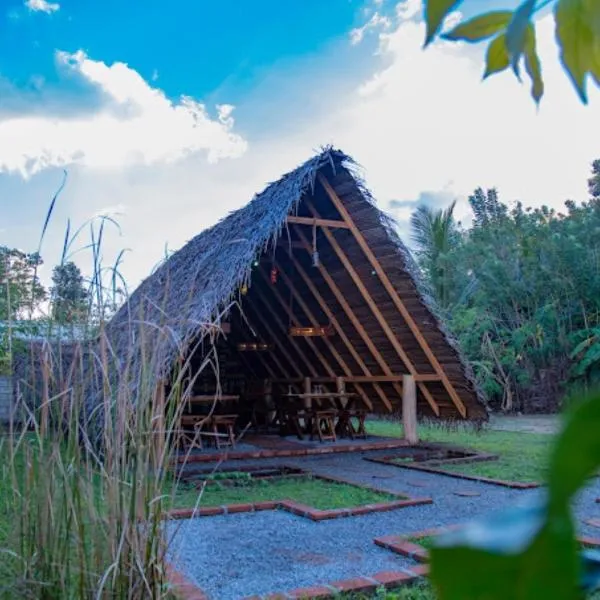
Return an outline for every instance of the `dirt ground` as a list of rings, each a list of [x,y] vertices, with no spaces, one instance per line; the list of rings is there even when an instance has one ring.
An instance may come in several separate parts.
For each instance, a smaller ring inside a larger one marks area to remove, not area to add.
[[[521,432],[547,434],[553,434],[557,432],[560,424],[560,415],[533,415],[515,416],[493,415],[490,417],[489,428],[495,430]]]

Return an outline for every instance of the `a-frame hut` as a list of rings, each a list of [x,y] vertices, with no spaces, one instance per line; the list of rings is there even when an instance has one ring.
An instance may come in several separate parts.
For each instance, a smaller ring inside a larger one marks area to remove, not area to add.
[[[401,406],[403,375],[412,375],[416,384],[419,414],[433,418],[483,420],[488,416],[470,373],[451,337],[437,318],[435,306],[421,282],[414,261],[396,233],[393,221],[378,208],[358,176],[354,162],[340,151],[328,148],[269,186],[246,205],[188,242],[142,283],[106,328],[112,352],[135,373],[143,356],[153,356],[156,380],[168,381],[176,364],[198,365],[198,361],[186,362],[186,353],[194,345],[195,352],[206,357],[208,337],[218,347],[220,388],[203,376],[195,383],[199,392],[239,393],[242,399],[251,382],[268,380],[275,392],[301,388],[307,379],[333,390],[339,377],[369,412],[384,414],[399,413]],[[223,327],[215,338],[212,323]]]

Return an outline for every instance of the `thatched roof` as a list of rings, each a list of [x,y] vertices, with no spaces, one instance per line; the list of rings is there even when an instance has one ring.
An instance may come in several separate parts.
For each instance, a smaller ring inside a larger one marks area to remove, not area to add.
[[[471,374],[463,360],[454,341],[441,324],[433,301],[420,280],[418,270],[407,249],[398,237],[393,220],[378,209],[357,174],[354,162],[342,152],[328,148],[266,188],[244,207],[231,213],[217,224],[196,236],[145,279],[106,327],[110,349],[120,367],[139,374],[143,362],[151,357],[153,377],[167,379],[177,359],[184,357],[189,347],[211,331],[211,327],[236,302],[244,313],[246,298],[239,294],[245,284],[252,285],[250,295],[261,287],[253,278],[253,265],[261,258],[271,260],[278,243],[299,243],[293,228],[287,224],[288,215],[307,214],[304,200],[311,197],[322,216],[337,219],[340,215],[328,205],[317,174],[326,177],[345,205],[409,310],[432,351],[466,407],[466,418],[481,419],[486,415]],[[381,351],[379,363],[370,356],[358,334],[319,276],[315,275],[315,282],[359,353],[365,352],[365,365],[358,370],[340,339],[332,340],[348,369],[360,376],[366,373],[381,374],[382,359],[387,362],[394,374],[408,373],[392,346],[385,346],[380,326],[368,312],[364,301],[356,300],[356,291],[326,242],[322,241],[320,251],[323,263],[330,266],[333,277],[348,296],[352,308]],[[368,281],[376,302],[419,373],[432,375],[436,373],[404,321],[387,304],[375,282]],[[440,381],[423,384],[440,405],[442,417],[459,416],[455,405]],[[347,230],[335,231],[357,270],[362,274],[372,272]],[[379,385],[390,398],[398,395],[390,382]],[[316,361],[311,369],[321,375],[328,375]],[[432,404],[421,397],[422,411],[427,412]],[[252,322],[263,338],[268,336],[266,329]],[[320,311],[314,299],[307,299],[316,313]],[[282,342],[291,348],[295,342],[282,336]],[[277,249],[278,260],[291,266]],[[323,345],[322,352],[336,350]],[[373,392],[375,405],[380,395]]]

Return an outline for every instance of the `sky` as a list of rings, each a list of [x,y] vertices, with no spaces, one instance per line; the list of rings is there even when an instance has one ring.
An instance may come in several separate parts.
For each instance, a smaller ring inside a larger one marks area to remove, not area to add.
[[[36,251],[50,201],[63,182],[41,248],[45,281],[60,258],[68,226],[70,234],[83,227],[68,250],[85,272],[90,266],[90,227],[98,228],[100,214],[113,218],[105,227],[102,254],[106,266],[122,255],[121,271],[132,288],[169,252],[177,248],[329,143],[357,159],[380,207],[394,215],[406,239],[410,214],[420,202],[443,208],[457,198],[457,217],[469,223],[468,196],[476,187],[498,187],[501,199],[560,208],[566,198],[584,202],[591,161],[600,157],[600,105],[597,90],[591,90],[589,106],[582,106],[560,67],[549,14],[540,14],[536,24],[547,92],[538,109],[530,98],[528,85],[507,72],[482,82],[483,47],[439,41],[424,51],[420,0],[306,0],[295,2],[268,0],[194,0],[127,2],[120,0],[0,0],[0,244]],[[516,0],[464,0],[460,14],[450,14],[448,25],[488,7],[515,7]]]

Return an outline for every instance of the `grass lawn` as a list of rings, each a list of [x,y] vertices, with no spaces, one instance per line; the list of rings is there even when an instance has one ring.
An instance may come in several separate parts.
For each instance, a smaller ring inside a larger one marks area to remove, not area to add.
[[[428,581],[420,582],[408,587],[400,588],[396,590],[384,590],[369,595],[348,593],[339,595],[340,600],[436,600],[436,596],[431,585]]]
[[[336,483],[308,477],[291,477],[268,481],[263,480],[244,482],[238,485],[229,487],[218,483],[205,486],[199,505],[204,506],[218,506],[226,504],[258,502],[272,500],[293,500],[321,510],[351,507],[380,502],[385,502],[398,499],[398,497],[388,494],[375,492],[355,486]],[[201,491],[190,485],[180,485],[175,495],[174,502],[174,508],[190,508],[195,506]]]
[[[549,453],[555,436],[544,434],[483,430],[479,432],[466,427],[448,428],[431,425],[420,425],[419,432],[422,440],[428,442],[445,442],[499,455],[499,459],[495,461],[440,467],[454,472],[520,482],[539,482],[544,480]],[[400,424],[388,421],[373,421],[367,422],[369,434],[385,436],[402,436],[402,428]]]

